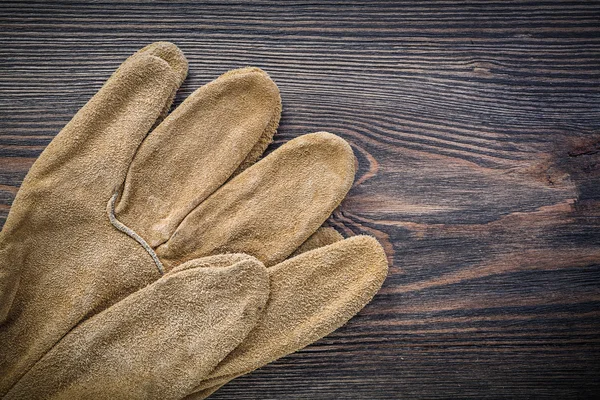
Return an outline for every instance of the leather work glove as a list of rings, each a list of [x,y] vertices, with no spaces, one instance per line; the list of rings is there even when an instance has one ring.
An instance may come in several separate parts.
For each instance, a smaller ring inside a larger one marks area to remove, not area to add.
[[[347,193],[354,179],[354,158],[350,146],[339,137],[323,132],[296,137],[255,164],[277,130],[281,109],[279,91],[268,75],[256,67],[231,71],[199,89],[167,116],[174,94],[187,75],[187,60],[174,44],[158,42],[144,48],[126,60],[99,91],[56,136],[32,166],[15,199],[0,236],[0,397],[7,399],[36,398],[159,399],[204,398],[226,382],[307,345],[337,329],[367,304],[384,282],[388,264],[381,246],[370,236],[358,236],[343,240],[332,229],[319,228]]]

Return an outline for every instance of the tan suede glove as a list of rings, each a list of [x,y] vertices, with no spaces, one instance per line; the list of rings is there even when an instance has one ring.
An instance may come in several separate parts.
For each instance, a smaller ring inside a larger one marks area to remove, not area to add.
[[[16,197],[0,237],[0,395],[7,399],[26,398],[203,398],[229,380],[305,346],[341,326],[370,300],[384,281],[388,266],[382,249],[373,238],[361,236],[343,240],[330,230],[317,230],[350,189],[354,174],[352,150],[342,139],[324,132],[295,138],[252,166],[271,140],[278,124],[281,107],[278,89],[264,72],[254,67],[231,71],[196,91],[161,122],[187,72],[187,62],[177,47],[169,43],[154,43],[130,57],[54,139],[31,168]]]

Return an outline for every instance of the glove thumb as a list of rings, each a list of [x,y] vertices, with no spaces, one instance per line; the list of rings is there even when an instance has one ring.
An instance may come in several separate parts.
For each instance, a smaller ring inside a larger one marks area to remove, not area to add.
[[[28,371],[9,392],[4,399],[35,398],[160,399],[182,398],[215,368],[218,363],[241,343],[255,325],[268,298],[269,288],[268,274],[263,264],[253,257],[242,254],[228,254],[193,260],[179,266],[152,284],[127,297],[104,311],[83,322],[68,333],[60,342]]]

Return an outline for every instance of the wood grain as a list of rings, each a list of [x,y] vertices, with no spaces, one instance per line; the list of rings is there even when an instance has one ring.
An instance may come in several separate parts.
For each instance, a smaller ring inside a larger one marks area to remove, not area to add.
[[[540,1],[456,2],[443,1],[245,2],[155,2],[98,0],[93,2],[4,2],[0,3],[0,214],[4,220],[15,194],[30,165],[59,130],[128,55],[154,40],[171,40],[180,46],[190,60],[190,75],[177,98],[178,103],[199,86],[231,68],[254,64],[268,71],[280,87],[285,110],[275,145],[304,133],[326,129],[352,142],[361,166],[352,192],[327,223],[347,235],[369,233],[384,243],[392,268],[383,289],[371,304],[343,328],[318,343],[230,383],[212,397],[216,399],[325,399],[468,398],[592,398],[600,387],[600,3]]]

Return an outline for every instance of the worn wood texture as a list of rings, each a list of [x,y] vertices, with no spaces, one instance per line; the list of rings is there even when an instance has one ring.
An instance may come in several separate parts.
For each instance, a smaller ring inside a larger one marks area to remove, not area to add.
[[[275,146],[301,134],[323,129],[351,140],[360,163],[357,180],[347,199],[328,222],[346,235],[373,234],[384,244],[392,267],[384,287],[375,300],[346,326],[315,344],[231,383],[214,395],[216,399],[564,398],[592,397],[600,388],[600,4],[596,2],[512,1],[455,3],[446,1],[282,2],[151,2],[101,0],[92,2],[1,2],[0,7],[0,211],[3,219],[28,168],[52,138],[130,53],[155,40],[171,40],[183,49],[190,61],[190,75],[177,98],[179,102],[199,86],[229,69],[253,64],[268,71],[280,87],[285,108]]]

